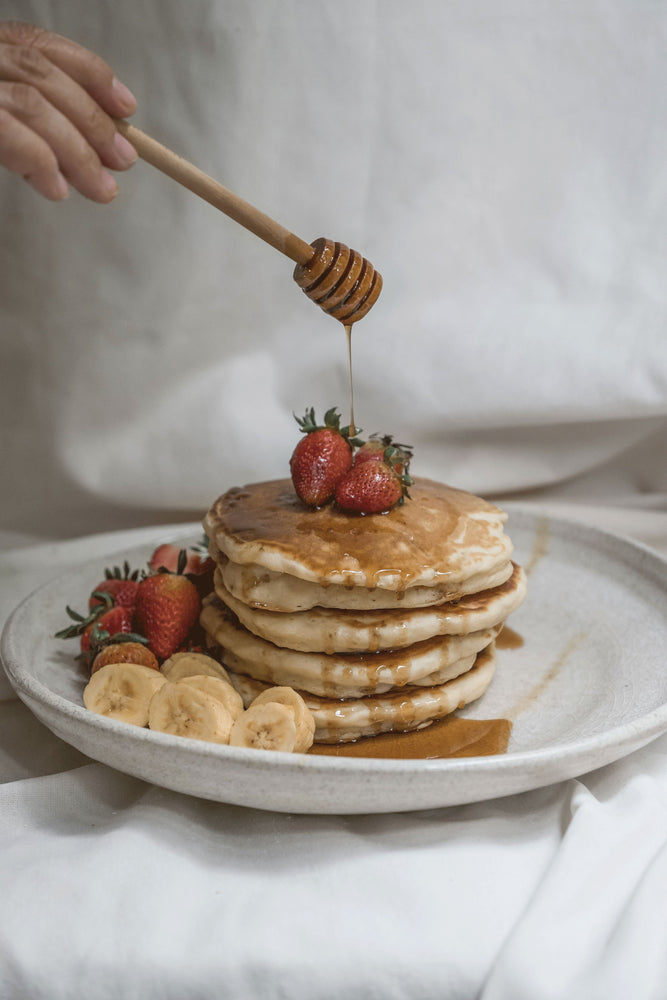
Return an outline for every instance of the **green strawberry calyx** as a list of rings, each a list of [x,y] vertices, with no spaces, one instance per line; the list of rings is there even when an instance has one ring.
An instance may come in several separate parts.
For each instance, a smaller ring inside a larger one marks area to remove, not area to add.
[[[326,429],[331,430],[339,434],[349,443],[352,448],[357,448],[363,445],[363,440],[356,436],[360,432],[360,428],[352,428],[348,425],[341,427],[340,423],[341,417],[336,407],[331,408],[324,413],[324,424],[317,423],[314,407],[309,407],[305,412],[304,417],[298,417],[294,414],[295,419],[302,433],[307,434]],[[351,436],[353,429],[355,436]]]

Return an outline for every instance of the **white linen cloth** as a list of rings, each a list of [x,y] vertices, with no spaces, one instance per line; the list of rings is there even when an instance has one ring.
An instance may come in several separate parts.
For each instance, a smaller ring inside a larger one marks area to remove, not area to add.
[[[416,448],[414,470],[499,499],[509,496],[637,538],[667,554],[666,152],[667,8],[653,3],[462,0],[340,0],[335,5],[251,0],[114,0],[114,4],[79,0],[0,0],[0,18],[19,17],[61,32],[103,54],[140,100],[135,122],[306,239],[327,235],[361,250],[385,276],[383,297],[354,333],[356,416],[366,431],[390,431]],[[4,684],[0,714],[0,998],[11,1000],[380,997],[503,1000],[663,1000],[667,995],[667,737],[597,773],[528,794],[460,808],[390,816],[308,817],[272,814],[204,802],[155,788],[82,758],[38,724]],[[74,195],[63,205],[46,204],[16,178],[0,174],[0,431],[2,439],[0,618],[40,580],[84,558],[112,553],[143,534],[125,529],[197,518],[221,490],[246,480],[284,475],[296,434],[291,411],[348,404],[343,334],[291,283],[291,263],[141,162],[121,179],[116,203],[101,209]]]
[[[88,760],[49,734],[6,688],[0,707],[0,994],[4,1000],[55,1000],[124,998],[128,1000],[291,997],[318,1000],[336,997],[513,1000],[662,1000],[667,994],[667,735],[618,763],[585,776],[530,793],[463,807],[404,814],[326,817],[273,814],[198,800],[149,785]],[[6,552],[0,556],[0,618],[43,577],[44,564],[53,571],[157,536],[153,528]],[[663,516],[662,551],[667,555],[667,517]]]

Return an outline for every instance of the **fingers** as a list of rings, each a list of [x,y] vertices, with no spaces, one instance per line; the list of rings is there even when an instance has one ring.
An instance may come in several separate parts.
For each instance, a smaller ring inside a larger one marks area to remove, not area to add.
[[[117,79],[106,62],[94,53],[62,36],[48,32],[33,25],[16,22],[0,23],[0,42],[37,50],[85,89],[96,102],[112,117],[124,117],[136,111],[136,100],[128,88]]]
[[[20,142],[19,160],[23,163],[22,175],[40,179],[57,171],[83,195],[93,200],[104,203],[114,199],[118,189],[114,178],[103,168],[98,155],[68,118],[52,106],[38,91],[23,83],[0,83],[0,109],[14,121],[14,128],[2,130],[0,145],[10,156],[13,142]],[[28,144],[23,136],[27,130],[43,144],[35,142]],[[34,164],[25,166],[25,158],[32,151],[35,158]],[[46,145],[51,156],[44,155],[42,145]]]
[[[10,170],[22,176],[41,194],[50,200],[61,200],[67,196],[69,191],[67,183],[59,169],[57,159],[47,143],[26,126],[0,107],[0,163]]]
[[[58,189],[57,172],[85,196],[99,202],[110,202],[117,192],[117,185],[105,167],[117,170],[127,169],[137,158],[136,152],[129,142],[117,132],[111,117],[130,114],[137,104],[103,60],[68,40],[26,25],[0,24],[0,110],[5,112],[0,123],[0,162],[7,166],[9,161],[22,163],[22,172],[40,192],[46,186],[52,193]],[[35,139],[28,141],[25,129],[34,132]],[[44,144],[52,151],[52,158],[45,155]],[[8,126],[8,115],[14,122]],[[26,162],[32,154],[34,161]]]

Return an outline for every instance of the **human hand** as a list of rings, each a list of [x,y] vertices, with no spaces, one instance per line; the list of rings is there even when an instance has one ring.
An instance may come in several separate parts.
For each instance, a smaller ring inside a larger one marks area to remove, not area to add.
[[[69,184],[91,200],[104,203],[111,201],[118,192],[116,181],[106,168],[122,170],[131,166],[138,156],[131,144],[116,131],[112,118],[131,115],[137,107],[135,97],[115,77],[110,67],[98,56],[68,39],[35,26],[16,22],[0,22],[0,164],[23,177],[40,193],[50,200],[61,200],[69,194]]]

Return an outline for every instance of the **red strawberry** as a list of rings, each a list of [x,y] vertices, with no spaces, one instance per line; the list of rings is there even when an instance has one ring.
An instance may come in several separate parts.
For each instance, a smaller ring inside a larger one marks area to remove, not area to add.
[[[102,598],[96,595],[103,593],[109,594],[112,598],[115,606],[125,607],[132,610],[136,602],[136,597],[138,586],[138,580],[107,579],[96,586],[89,599],[89,609],[103,603]]]
[[[314,410],[311,406],[302,419],[296,418],[302,432],[306,435],[295,448],[290,460],[291,476],[296,493],[303,502],[310,506],[322,506],[332,499],[337,483],[352,466],[352,447],[361,443],[356,439],[350,439],[350,427],[340,428],[340,417],[335,408],[328,410],[324,418],[324,426],[316,423]]]
[[[158,660],[155,656],[143,643],[129,641],[112,643],[105,646],[93,657],[91,668],[91,675],[105,665],[111,663],[119,663],[128,662],[147,666],[156,670],[160,669]]]
[[[208,540],[206,537],[201,544],[184,549],[172,543],[163,543],[153,553],[149,562],[149,566],[153,571],[177,573],[186,576],[193,582],[202,598],[212,591],[215,567],[214,561],[208,554]]]
[[[135,624],[148,641],[148,646],[160,660],[167,659],[184,644],[192,628],[198,619],[201,603],[197,589],[187,577],[166,572],[149,576],[140,582],[135,611]]]
[[[402,475],[407,469],[413,453],[411,446],[402,444],[394,443],[392,435],[373,435],[359,448],[354,457],[354,465],[359,465],[368,461],[387,461],[398,474]]]
[[[81,652],[87,653],[96,648],[100,648],[118,635],[131,633],[133,620],[132,610],[124,607],[113,607],[102,614],[93,622],[86,627],[81,635]]]
[[[402,504],[407,494],[407,488],[413,481],[406,473],[398,474],[388,462],[375,460],[363,462],[353,467],[339,482],[335,491],[336,504],[344,511],[357,514],[385,513],[398,504]]]
[[[88,668],[94,656],[104,647],[113,642],[133,640],[142,643],[146,641],[143,637],[132,632],[133,618],[133,609],[114,605],[113,596],[100,590],[100,599],[90,610],[86,617],[67,606],[66,611],[73,623],[55,634],[57,638],[65,639],[80,637],[81,652],[79,658]]]
[[[149,561],[150,568],[155,571],[163,569],[173,573],[179,572],[184,575],[202,575],[208,573],[214,566],[213,560],[208,556],[206,552],[195,547],[183,548],[171,543],[163,543],[155,549]],[[185,553],[184,563],[180,555],[181,551]],[[184,564],[179,569],[179,559]]]
[[[100,599],[86,617],[67,606],[66,611],[73,623],[55,634],[57,638],[66,639],[77,637],[81,637],[81,648],[87,651],[90,647],[90,639],[94,630],[100,634],[100,639],[108,639],[109,635],[117,633],[126,633],[131,630],[132,620],[132,609],[121,607],[115,607],[112,595],[100,591]]]
[[[117,566],[112,569],[105,569],[105,579],[96,586],[91,594],[89,601],[89,609],[103,603],[104,599],[96,595],[102,593],[111,595],[114,605],[133,609],[136,599],[139,571],[130,571],[129,563],[125,562],[122,570]]]

